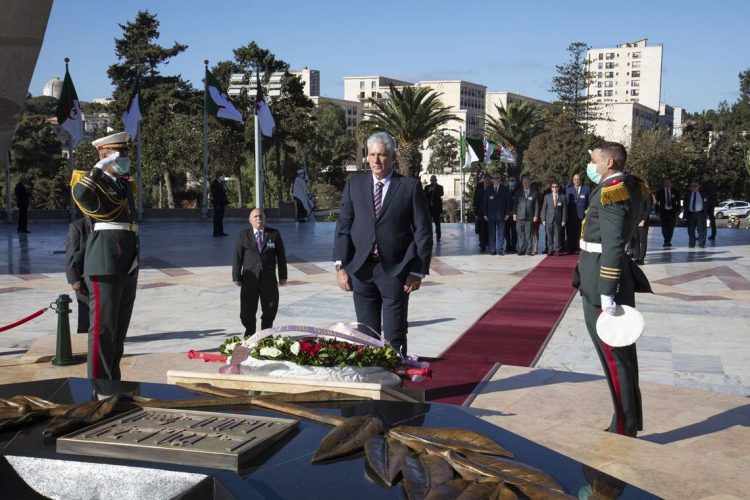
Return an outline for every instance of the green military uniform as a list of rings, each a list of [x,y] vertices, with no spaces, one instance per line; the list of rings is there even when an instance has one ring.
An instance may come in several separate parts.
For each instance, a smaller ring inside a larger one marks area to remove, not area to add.
[[[89,378],[119,380],[121,375],[119,365],[135,299],[137,286],[139,242],[134,218],[135,210],[133,191],[129,182],[119,176],[111,175],[97,167],[74,183],[72,190],[74,200],[85,216],[89,217],[93,229],[88,239],[85,252],[84,275],[89,292],[90,317],[89,340],[88,373]],[[106,148],[117,149],[127,147],[127,139],[123,142],[105,141],[114,136],[121,141],[124,132],[93,142],[99,149]]]
[[[639,179],[626,174],[616,174],[604,180],[592,191],[590,205],[585,217],[581,233],[581,250],[573,285],[578,288],[583,298],[584,315],[587,328],[605,372],[611,393],[615,412],[608,431],[635,437],[638,430],[642,430],[642,418],[641,399],[638,381],[638,364],[635,344],[624,347],[612,347],[601,341],[596,332],[596,323],[601,311],[601,295],[614,296],[616,304],[635,306],[634,293],[639,292],[652,292],[647,278],[625,253],[625,247],[642,218],[641,209],[645,188]]]

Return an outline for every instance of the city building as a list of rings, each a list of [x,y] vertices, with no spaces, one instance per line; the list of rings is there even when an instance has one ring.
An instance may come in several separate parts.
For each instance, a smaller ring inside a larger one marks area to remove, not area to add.
[[[685,109],[681,107],[675,107],[674,109],[673,132],[673,136],[680,138],[683,134],[683,128],[686,124],[687,116]]]
[[[520,103],[528,103],[533,104],[541,108],[548,108],[552,106],[550,102],[522,95],[509,92],[494,91],[496,92],[486,92],[486,105],[487,117],[496,119],[499,118],[497,107],[505,109],[510,104],[515,102]]]
[[[314,96],[310,98],[316,106],[319,106],[321,102],[329,102],[338,106],[344,111],[348,134],[354,136],[356,132],[357,126],[364,118],[364,106],[362,102],[355,100],[345,100],[322,96]]]
[[[54,77],[54,78],[46,82],[43,88],[42,95],[59,99],[61,93],[63,82],[59,77]]]
[[[615,48],[589,49],[586,58],[587,69],[593,76],[587,89],[587,94],[594,102],[609,103],[636,102],[655,110],[659,110],[661,91],[663,47],[659,45],[648,46],[646,38],[632,43],[624,43]]]
[[[243,89],[246,89],[250,97],[255,97],[257,92],[257,80],[255,74],[251,72],[247,74],[241,73],[233,73],[230,77],[230,83],[226,93],[231,97],[235,97],[239,95]],[[300,77],[304,88],[303,92],[307,97],[320,96],[320,72],[305,67],[299,70],[290,70],[289,73]],[[268,82],[262,83],[264,90],[264,95],[270,98],[279,97],[282,89],[281,82],[285,72],[275,72],[270,75]]]
[[[94,103],[99,104],[104,106],[108,106],[114,102],[114,99],[110,98],[96,98],[91,101]]]
[[[390,85],[397,87],[402,87],[413,86],[413,83],[388,77],[375,75],[377,76],[362,76],[344,77],[344,100],[349,101],[358,101],[363,103],[365,112],[371,108],[371,105],[367,99],[387,99],[390,93]]]
[[[607,103],[599,106],[599,119],[589,121],[593,134],[602,136],[605,140],[619,142],[629,147],[637,130],[642,128],[653,129],[659,125],[659,111],[653,109],[636,102],[622,102],[620,103]]]
[[[465,132],[466,136],[475,139],[481,139],[484,135],[486,92],[486,86],[461,80],[434,80],[432,81],[420,81],[417,86],[430,88],[441,94],[440,99],[444,106],[448,107],[453,114],[457,114],[458,118],[440,128],[458,137],[460,131]]]

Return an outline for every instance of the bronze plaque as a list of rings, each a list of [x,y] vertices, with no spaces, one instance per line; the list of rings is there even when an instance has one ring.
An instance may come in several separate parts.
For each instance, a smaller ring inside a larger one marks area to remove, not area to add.
[[[64,453],[130,459],[237,470],[247,461],[265,449],[296,427],[297,421],[289,419],[209,412],[151,408],[140,408],[57,439],[57,452]]]

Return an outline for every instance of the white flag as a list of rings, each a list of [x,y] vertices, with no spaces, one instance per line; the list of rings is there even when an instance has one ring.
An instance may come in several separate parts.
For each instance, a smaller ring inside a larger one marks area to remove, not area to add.
[[[131,140],[136,140],[138,133],[138,124],[142,118],[140,107],[140,89],[138,79],[136,83],[128,105],[123,115],[122,120],[125,130],[130,136]]]
[[[271,137],[273,136],[273,130],[275,126],[275,121],[268,105],[263,98],[256,103],[256,113],[258,117],[261,132],[264,136]]]

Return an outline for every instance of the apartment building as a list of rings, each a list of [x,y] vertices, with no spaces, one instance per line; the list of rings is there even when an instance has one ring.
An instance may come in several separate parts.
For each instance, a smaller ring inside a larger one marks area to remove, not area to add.
[[[362,76],[344,77],[344,100],[349,101],[358,101],[362,103],[366,113],[372,106],[367,99],[387,99],[390,93],[390,85],[397,87],[402,87],[413,86],[414,83],[389,77],[374,75],[376,76]]]
[[[486,110],[488,118],[499,118],[497,107],[505,109],[512,103],[529,103],[542,108],[552,107],[552,103],[546,101],[515,93],[495,91],[486,93]]]
[[[330,102],[340,107],[344,111],[347,128],[347,132],[354,137],[357,126],[364,118],[364,106],[362,102],[355,100],[347,100],[321,96],[314,96],[310,98],[316,106],[319,106],[321,102]]]
[[[622,102],[618,103],[608,103],[600,105],[600,119],[589,121],[593,134],[601,136],[608,141],[621,142],[624,146],[629,147],[637,130],[642,128],[651,129],[659,127],[659,111],[653,109],[636,102]]]
[[[257,85],[256,84],[257,80],[255,74],[251,73],[246,74],[242,73],[233,73],[230,77],[230,84],[227,93],[230,97],[238,96],[244,88],[250,97],[255,97]],[[290,70],[289,73],[300,77],[304,88],[303,92],[308,97],[320,96],[320,72],[305,67],[299,70]],[[281,82],[284,72],[275,72],[271,74],[268,82],[262,83],[264,91],[264,95],[271,98],[277,97],[281,95]]]

